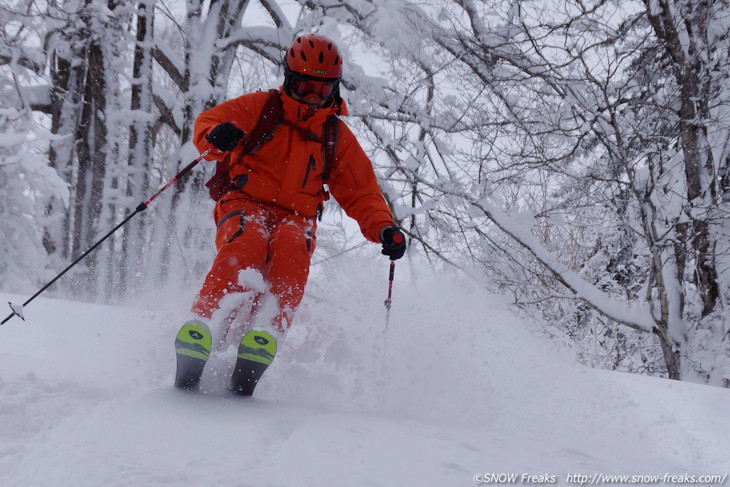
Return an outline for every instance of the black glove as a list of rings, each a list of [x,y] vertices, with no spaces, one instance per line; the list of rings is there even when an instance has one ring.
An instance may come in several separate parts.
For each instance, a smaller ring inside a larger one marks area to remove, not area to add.
[[[405,236],[401,230],[396,226],[385,226],[380,232],[380,237],[383,248],[381,254],[389,256],[392,261],[399,259],[404,255],[406,248],[406,241]]]
[[[244,130],[238,129],[232,122],[223,122],[214,127],[204,138],[217,149],[223,152],[233,151],[236,147],[245,134]]]

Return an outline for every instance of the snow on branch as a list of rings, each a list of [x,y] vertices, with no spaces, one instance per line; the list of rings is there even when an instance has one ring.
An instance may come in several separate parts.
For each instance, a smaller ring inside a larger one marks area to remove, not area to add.
[[[632,328],[650,332],[655,328],[649,307],[644,304],[618,301],[583,279],[574,271],[562,264],[556,256],[542,245],[525,224],[507,214],[484,198],[476,200],[470,198],[469,203],[479,209],[501,230],[506,233],[527,250],[539,261],[565,286],[576,296],[583,299],[590,307],[607,317]]]
[[[158,42],[152,52],[155,60],[168,75],[181,91],[187,91],[189,80],[187,80],[183,74],[185,71],[183,66],[175,62],[175,55],[164,42]]]
[[[275,49],[276,53],[271,52],[267,57],[271,60],[278,61],[277,55],[281,56],[281,39],[288,41],[293,36],[293,32],[282,32],[282,30],[271,27],[264,26],[252,27],[247,26],[238,29],[229,36],[217,42],[216,47],[221,50],[225,50],[233,46],[243,45],[252,48],[253,46],[270,47]],[[284,29],[288,31],[292,29]]]

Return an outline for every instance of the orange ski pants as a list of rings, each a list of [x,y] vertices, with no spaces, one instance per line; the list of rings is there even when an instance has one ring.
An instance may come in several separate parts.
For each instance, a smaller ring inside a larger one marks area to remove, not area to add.
[[[239,274],[242,270],[251,269],[259,271],[269,286],[269,292],[278,299],[279,312],[272,323],[273,327],[283,333],[290,327],[292,318],[302,299],[309,272],[311,256],[315,248],[316,218],[304,216],[283,208],[252,200],[242,193],[234,192],[225,196],[216,204],[214,215],[217,226],[216,240],[217,254],[201,289],[192,306],[192,311],[202,317],[209,319],[218,308],[222,298],[229,293],[240,293],[248,291],[239,282]]]

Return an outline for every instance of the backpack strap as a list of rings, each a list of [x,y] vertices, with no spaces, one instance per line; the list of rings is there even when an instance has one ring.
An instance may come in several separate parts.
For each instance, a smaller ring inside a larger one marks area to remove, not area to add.
[[[328,201],[330,196],[328,189],[324,186],[326,185],[336,161],[337,146],[339,133],[339,118],[335,115],[329,115],[323,125],[322,147],[323,155],[323,168],[321,176],[323,184],[324,201]],[[324,209],[323,201],[317,205],[316,218],[321,221]]]
[[[227,153],[222,159],[216,162],[215,170],[214,174],[205,184],[209,191],[210,198],[217,201],[231,190],[232,183],[228,175],[231,167],[230,153]]]
[[[305,139],[318,142],[322,145],[323,157],[323,169],[321,177],[325,184],[335,163],[339,130],[339,118],[335,115],[329,115],[324,123],[321,138],[316,134],[284,119],[283,114],[283,104],[279,91],[271,88],[256,124],[243,142],[242,149],[235,161],[231,162],[230,153],[222,160],[217,163],[215,174],[206,184],[210,191],[211,198],[216,201],[232,190],[239,189],[246,181],[235,182],[230,180],[229,172],[232,167],[240,163],[244,156],[255,152],[265,143],[272,139],[274,133],[282,123],[299,132]]]
[[[284,125],[288,126],[292,129],[299,133],[305,140],[317,142],[321,144],[322,140],[317,134],[294,123],[288,120],[284,119],[280,122]]]
[[[283,105],[279,91],[275,89],[271,89],[256,124],[244,141],[242,150],[236,163],[240,162],[243,155],[254,153],[266,142],[273,138],[273,134],[282,122],[283,118]]]
[[[329,178],[330,174],[336,158],[337,146],[339,131],[339,118],[335,115],[330,115],[327,118],[323,126],[323,139],[322,143],[323,157],[323,164],[322,179],[325,183]]]
[[[233,190],[238,188],[243,181],[238,181],[238,184],[230,179],[230,171],[232,167],[240,163],[244,155],[253,153],[265,143],[273,138],[273,134],[282,122],[283,116],[283,104],[278,90],[271,88],[256,124],[243,142],[242,151],[233,163],[228,153],[222,160],[217,162],[214,176],[205,184],[208,188],[211,198],[216,202],[223,196]]]

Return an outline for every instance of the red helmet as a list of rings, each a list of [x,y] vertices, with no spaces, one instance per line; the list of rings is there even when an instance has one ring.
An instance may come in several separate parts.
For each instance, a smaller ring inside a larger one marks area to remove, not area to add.
[[[316,34],[306,34],[296,38],[286,53],[286,66],[291,72],[311,77],[333,79],[339,79],[342,75],[342,58],[338,49],[333,41],[323,36]]]

